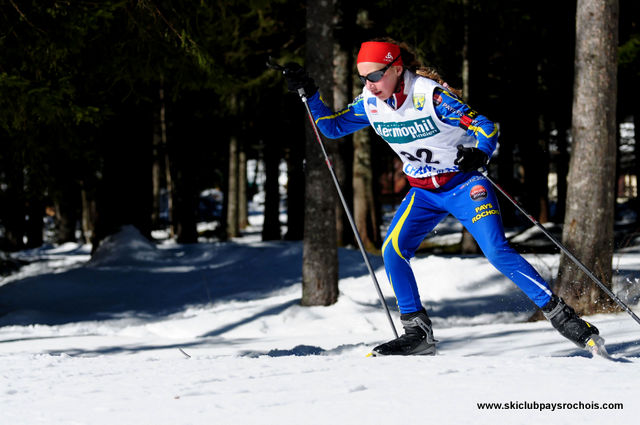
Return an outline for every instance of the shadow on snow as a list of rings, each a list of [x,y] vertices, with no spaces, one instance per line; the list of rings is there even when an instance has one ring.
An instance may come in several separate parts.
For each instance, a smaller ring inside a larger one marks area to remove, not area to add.
[[[150,319],[178,312],[189,306],[205,305],[228,300],[247,300],[265,298],[274,292],[301,283],[302,242],[267,242],[248,245],[230,242],[222,244],[182,245],[159,249],[140,243],[120,249],[116,255],[97,255],[84,265],[59,273],[52,272],[13,281],[0,287],[0,326],[39,324],[54,325],[80,321],[117,319],[124,316]],[[357,277],[368,273],[359,250],[339,249],[340,278]],[[378,257],[369,256],[374,268],[382,267],[382,260]]]

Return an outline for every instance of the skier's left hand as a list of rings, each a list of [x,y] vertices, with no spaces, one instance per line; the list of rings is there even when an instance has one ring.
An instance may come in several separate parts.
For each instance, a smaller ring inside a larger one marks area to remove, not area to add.
[[[298,64],[293,62],[290,62],[284,65],[284,76],[288,86],[288,90],[295,93],[299,93],[299,90],[302,89],[305,96],[310,97],[314,95],[317,92],[318,88],[314,81],[303,67]]]
[[[458,145],[457,159],[454,162],[455,166],[456,164],[461,171],[466,172],[474,170],[483,167],[487,164],[488,160],[487,156],[484,152],[477,148],[473,147],[465,147],[462,145]]]

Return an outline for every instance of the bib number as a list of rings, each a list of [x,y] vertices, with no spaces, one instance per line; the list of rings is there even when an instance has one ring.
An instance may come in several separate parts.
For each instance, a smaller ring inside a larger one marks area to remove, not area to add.
[[[428,164],[439,164],[441,161],[432,161],[433,154],[430,150],[425,148],[421,148],[415,152],[415,156],[410,153],[405,151],[401,151],[400,154],[401,154],[411,161],[414,162],[414,161],[421,162]]]

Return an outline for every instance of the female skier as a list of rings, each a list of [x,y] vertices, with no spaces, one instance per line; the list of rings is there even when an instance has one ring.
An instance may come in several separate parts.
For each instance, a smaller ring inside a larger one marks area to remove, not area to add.
[[[583,349],[592,336],[599,333],[597,328],[578,317],[574,310],[552,292],[545,280],[508,243],[504,234],[497,198],[491,185],[477,169],[486,165],[496,147],[498,132],[496,125],[461,101],[458,93],[446,85],[434,71],[420,67],[411,70],[403,64],[415,65],[415,58],[406,46],[386,40],[363,42],[357,57],[357,68],[363,87],[362,93],[344,109],[334,114],[323,102],[313,80],[302,67],[294,63],[286,64],[284,74],[290,91],[297,92],[303,89],[317,126],[326,137],[339,138],[370,125],[380,137],[387,142],[403,162],[403,169],[411,188],[395,214],[382,247],[382,253],[387,275],[396,296],[405,333],[398,338],[373,348],[373,355],[433,355],[437,351],[431,321],[421,303],[415,278],[409,262],[423,239],[449,214],[457,218],[473,236],[492,265],[509,278],[542,310],[545,316],[560,333]]]

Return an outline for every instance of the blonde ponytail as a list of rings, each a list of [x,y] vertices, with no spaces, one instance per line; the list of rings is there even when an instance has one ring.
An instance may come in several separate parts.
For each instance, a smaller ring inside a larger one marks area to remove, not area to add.
[[[418,67],[414,72],[418,75],[428,78],[435,81],[457,97],[462,99],[462,90],[454,88],[450,86],[446,83],[435,69],[430,67]]]

